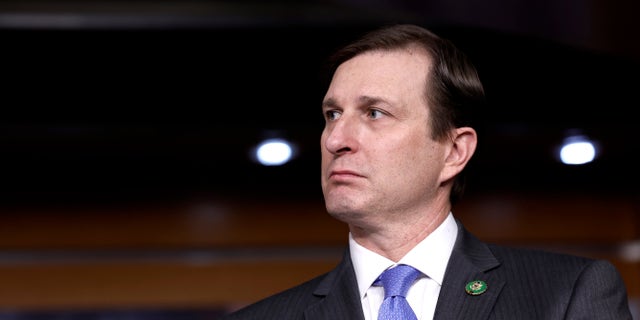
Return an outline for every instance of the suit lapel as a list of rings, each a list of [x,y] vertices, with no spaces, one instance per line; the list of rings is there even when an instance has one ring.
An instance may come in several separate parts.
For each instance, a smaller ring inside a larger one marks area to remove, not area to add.
[[[501,265],[485,244],[472,235],[458,222],[458,237],[448,264],[433,319],[439,320],[470,319],[478,320],[487,319],[505,283],[496,273],[491,271]],[[357,282],[350,256],[349,250],[347,249],[340,264],[325,277],[313,293],[317,296],[324,297],[319,302],[308,307],[305,312],[305,320],[324,320],[328,319],[341,320],[364,320],[360,298],[357,289]],[[468,282],[479,280],[486,282],[488,288],[484,293],[477,295],[466,294],[465,288]]]
[[[305,312],[305,319],[310,320],[321,320],[332,319],[339,320],[343,319],[348,320],[364,320],[364,316],[358,290],[357,282],[348,249],[345,254],[340,264],[326,276],[313,293],[315,296],[325,297],[317,303],[307,308]]]
[[[472,319],[476,320],[487,319],[506,281],[497,276],[495,272],[489,272],[499,266],[499,262],[495,258],[486,245],[465,230],[458,221],[458,237],[448,264],[436,308],[434,318],[438,320],[459,319]],[[468,294],[465,289],[468,283],[479,279],[487,284],[487,290],[481,294],[475,295]]]

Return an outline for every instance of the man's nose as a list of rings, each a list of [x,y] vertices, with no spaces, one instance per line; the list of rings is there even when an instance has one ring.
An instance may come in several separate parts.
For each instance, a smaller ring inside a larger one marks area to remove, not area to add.
[[[326,133],[325,146],[326,149],[333,154],[342,154],[356,151],[358,147],[357,121],[344,116],[339,119],[331,126],[325,129]]]

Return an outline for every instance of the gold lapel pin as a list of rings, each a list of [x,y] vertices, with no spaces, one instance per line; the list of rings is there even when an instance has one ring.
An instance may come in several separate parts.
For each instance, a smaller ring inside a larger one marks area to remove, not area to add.
[[[483,293],[487,290],[487,285],[484,281],[480,280],[475,280],[468,283],[467,284],[465,288],[466,293],[474,296],[479,295]]]

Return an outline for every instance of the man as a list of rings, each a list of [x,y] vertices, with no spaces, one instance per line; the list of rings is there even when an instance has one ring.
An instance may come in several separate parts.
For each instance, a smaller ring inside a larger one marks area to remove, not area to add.
[[[483,243],[467,232],[453,216],[452,209],[462,190],[462,172],[476,150],[477,134],[471,124],[469,114],[484,104],[484,91],[475,69],[465,56],[449,42],[420,27],[412,25],[396,25],[373,31],[335,54],[332,79],[322,104],[326,124],[321,137],[322,159],[321,181],[327,212],[349,225],[349,246],[340,264],[333,270],[305,283],[265,299],[229,315],[227,319],[382,319],[399,307],[406,313],[397,319],[631,319],[625,287],[617,270],[609,262],[572,256],[495,246]],[[416,273],[406,284],[405,292],[386,299],[387,284],[401,281],[382,271],[408,266]]]

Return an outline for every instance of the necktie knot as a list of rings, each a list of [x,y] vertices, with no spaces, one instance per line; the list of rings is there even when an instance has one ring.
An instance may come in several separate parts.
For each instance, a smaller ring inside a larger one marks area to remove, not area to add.
[[[383,285],[385,297],[380,307],[378,314],[378,320],[418,320],[406,299],[406,295],[410,287],[420,274],[419,271],[410,266],[401,264],[393,268],[384,271],[373,285]]]
[[[377,285],[381,284],[384,288],[384,292],[385,298],[399,296],[405,297],[410,287],[420,274],[420,271],[408,265],[401,264],[393,268],[385,270],[380,276],[375,283]]]

